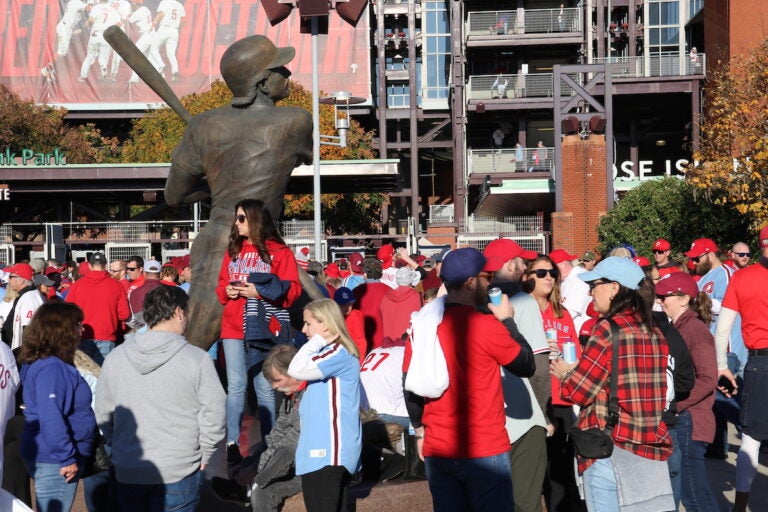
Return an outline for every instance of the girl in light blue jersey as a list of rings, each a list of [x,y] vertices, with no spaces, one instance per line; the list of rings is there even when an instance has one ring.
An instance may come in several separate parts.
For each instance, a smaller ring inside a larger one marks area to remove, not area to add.
[[[361,426],[359,416],[360,398],[359,361],[357,348],[348,333],[339,307],[332,299],[321,299],[309,303],[304,309],[304,325],[302,330],[309,340],[299,351],[290,364],[288,373],[292,378],[309,381],[299,409],[301,429],[296,455],[296,474],[302,476],[302,489],[307,512],[346,511],[346,486],[359,467],[361,447]]]

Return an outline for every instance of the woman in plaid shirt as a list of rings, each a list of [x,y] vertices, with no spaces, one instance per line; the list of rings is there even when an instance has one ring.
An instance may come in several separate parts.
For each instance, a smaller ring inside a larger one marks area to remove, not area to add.
[[[667,343],[660,331],[652,327],[651,314],[637,290],[645,276],[640,267],[627,258],[609,257],[599,263],[593,271],[580,273],[579,277],[589,284],[595,308],[602,316],[611,318],[619,327],[618,340],[612,338],[611,327],[607,320],[599,320],[578,362],[569,366],[560,359],[551,362],[551,373],[561,379],[561,397],[582,406],[577,425],[582,430],[606,427],[613,349],[620,346],[618,387],[619,419],[613,431],[614,453],[607,459],[578,459],[579,472],[583,474],[585,497],[589,511],[609,512],[638,504],[644,512],[672,510],[674,506],[666,463],[672,452],[671,441],[662,417],[666,396],[666,367],[668,352]]]

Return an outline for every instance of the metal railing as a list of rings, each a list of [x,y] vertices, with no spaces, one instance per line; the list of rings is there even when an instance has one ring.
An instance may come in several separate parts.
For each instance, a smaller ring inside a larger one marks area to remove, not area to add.
[[[645,56],[594,58],[591,63],[602,64],[608,62],[613,79],[649,77],[678,76],[706,75],[706,54],[688,54],[671,52]]]
[[[472,247],[482,251],[491,241],[500,237],[508,238],[517,242],[523,249],[535,251],[542,254],[546,252],[548,233],[545,232],[541,216],[521,216],[503,217],[502,219],[470,216],[465,221],[459,221],[457,233],[457,247]]]
[[[519,152],[514,148],[492,149],[468,149],[468,161],[467,170],[468,176],[474,174],[484,174],[519,172],[550,172],[554,179],[554,148],[549,147],[541,148],[524,148]]]
[[[476,11],[467,13],[466,32],[468,36],[498,35],[507,36],[529,34],[552,33],[577,33],[582,31],[580,8],[568,8],[564,9],[543,9],[491,11]]]
[[[545,98],[552,97],[554,89],[554,75],[550,73],[530,73],[526,74],[496,75],[476,75],[470,76],[466,90],[467,100],[506,99],[537,98]],[[573,90],[565,81],[561,80],[561,95],[570,96],[575,94]],[[579,75],[568,75],[580,84],[581,80]]]

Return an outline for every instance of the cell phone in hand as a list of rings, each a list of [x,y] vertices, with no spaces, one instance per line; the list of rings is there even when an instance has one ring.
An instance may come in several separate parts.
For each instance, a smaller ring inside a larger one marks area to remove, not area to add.
[[[229,282],[230,286],[237,287],[239,287],[243,285],[243,282],[241,281],[233,281],[235,280]]]
[[[736,388],[730,380],[724,375],[719,377],[718,384],[718,388],[723,388],[729,394],[733,394]]]

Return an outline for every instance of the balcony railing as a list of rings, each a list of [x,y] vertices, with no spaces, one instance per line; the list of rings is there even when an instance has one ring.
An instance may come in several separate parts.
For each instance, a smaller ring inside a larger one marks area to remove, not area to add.
[[[470,76],[467,89],[467,99],[472,100],[504,99],[552,97],[554,89],[554,75],[550,73],[531,73],[527,74],[505,75],[482,75]],[[574,95],[573,89],[562,80],[561,87],[561,94],[565,96]],[[570,75],[575,80],[581,80],[578,75]]]
[[[700,54],[689,55],[678,53],[663,53],[646,56],[597,58],[593,59],[593,63],[602,64],[608,60],[613,79],[652,77],[677,76],[706,75],[706,54]]]
[[[546,9],[490,11],[469,12],[466,27],[467,36],[508,35],[539,34],[544,33],[568,33],[581,32],[582,28],[580,8],[567,8],[565,9]]]
[[[470,149],[467,169],[468,175],[477,174],[481,175],[499,173],[549,172],[554,179],[554,148],[550,147],[524,148],[519,152],[514,148],[490,149]]]

